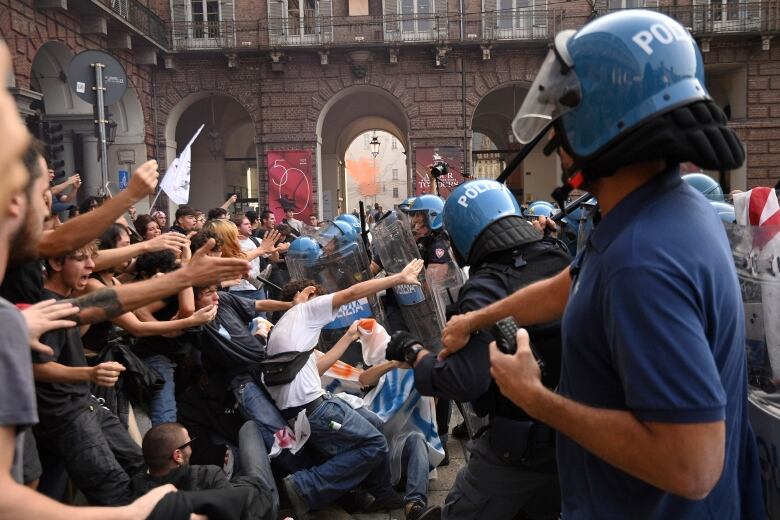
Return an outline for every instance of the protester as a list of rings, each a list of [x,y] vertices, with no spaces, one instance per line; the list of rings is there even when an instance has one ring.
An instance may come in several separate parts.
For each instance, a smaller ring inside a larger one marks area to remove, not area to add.
[[[162,210],[158,210],[151,214],[152,218],[156,221],[161,232],[168,232],[167,219],[167,215]]]
[[[195,229],[197,222],[197,211],[189,206],[180,206],[176,211],[174,224],[171,226],[170,231],[179,233],[186,236]]]
[[[143,214],[138,216],[134,222],[134,227],[143,240],[150,240],[160,235],[161,233],[161,229],[157,221],[151,215]]]

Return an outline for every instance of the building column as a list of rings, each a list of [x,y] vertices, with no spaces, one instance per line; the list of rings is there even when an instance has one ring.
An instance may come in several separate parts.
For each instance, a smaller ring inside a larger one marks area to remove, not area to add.
[[[69,131],[63,131],[63,147],[62,158],[64,161],[64,170],[67,177],[72,176],[75,172],[74,143],[73,133]]]
[[[101,179],[100,166],[98,158],[98,138],[90,134],[81,134],[83,150],[82,148],[83,166],[84,170],[81,172],[82,182],[82,197],[98,195],[101,188]]]

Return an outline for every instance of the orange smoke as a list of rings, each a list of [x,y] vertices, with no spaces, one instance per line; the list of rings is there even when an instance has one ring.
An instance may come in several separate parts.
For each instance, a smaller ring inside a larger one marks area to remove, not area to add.
[[[346,170],[348,174],[358,186],[358,190],[361,196],[365,197],[369,197],[377,195],[379,191],[378,186],[376,182],[377,174],[373,159],[369,158],[363,158],[355,160],[346,159]]]

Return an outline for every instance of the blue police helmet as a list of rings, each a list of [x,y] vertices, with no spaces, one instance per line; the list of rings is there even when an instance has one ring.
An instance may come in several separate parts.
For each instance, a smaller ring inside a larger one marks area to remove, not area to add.
[[[414,196],[410,196],[405,199],[401,202],[399,203],[398,208],[400,210],[404,212],[408,211],[410,206],[414,201],[416,197]]]
[[[710,201],[711,206],[715,209],[721,219],[725,223],[729,223],[731,224],[736,222],[736,218],[734,206],[724,202],[716,201]]]
[[[682,176],[682,179],[693,188],[712,201],[723,202],[725,201],[723,190],[717,181],[705,174],[701,173],[693,173]]]
[[[534,219],[541,216],[550,217],[558,211],[553,204],[547,201],[534,201],[527,206],[524,216],[530,219]]]
[[[469,265],[474,265],[487,255],[491,253],[514,248],[524,243],[540,240],[542,236],[533,226],[522,217],[521,210],[515,197],[505,185],[493,180],[480,179],[461,184],[449,196],[443,208],[443,225],[450,237],[453,247],[460,264],[463,260]]]
[[[441,218],[437,222],[436,217],[442,213],[445,204],[443,199],[435,195],[426,194],[413,199],[407,211],[408,213],[425,212],[427,216],[428,227],[432,230],[437,230],[441,228]]]
[[[330,251],[339,249],[346,245],[353,243],[358,239],[359,235],[351,225],[344,221],[334,220],[317,234],[317,241],[323,247],[327,247]]]
[[[520,143],[528,143],[552,121],[559,121],[558,132],[568,151],[576,159],[585,159],[595,156],[618,138],[644,123],[678,107],[710,98],[704,85],[704,71],[702,58],[696,43],[684,27],[668,16],[652,11],[631,9],[608,14],[595,19],[578,31],[564,31],[558,34],[550,51],[513,122],[513,129]]]
[[[310,263],[320,257],[322,251],[319,244],[313,238],[306,236],[301,236],[292,242],[287,252],[288,257],[304,260],[305,262]]]
[[[362,231],[361,226],[360,219],[354,215],[347,213],[343,213],[336,217],[333,221],[340,221],[345,222],[352,226],[353,229],[356,234],[360,234]]]

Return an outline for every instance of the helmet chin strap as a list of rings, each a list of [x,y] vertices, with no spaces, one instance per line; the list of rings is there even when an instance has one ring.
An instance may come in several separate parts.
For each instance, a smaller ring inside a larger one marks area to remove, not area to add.
[[[580,167],[575,162],[569,168],[565,169],[562,176],[563,184],[555,188],[551,195],[558,205],[562,212],[561,216],[565,216],[566,212],[566,201],[569,195],[572,191],[581,187],[585,180]],[[543,153],[547,156],[551,155],[556,152],[559,147],[563,146],[563,142],[561,136],[562,129],[556,127],[556,132],[543,149]]]

